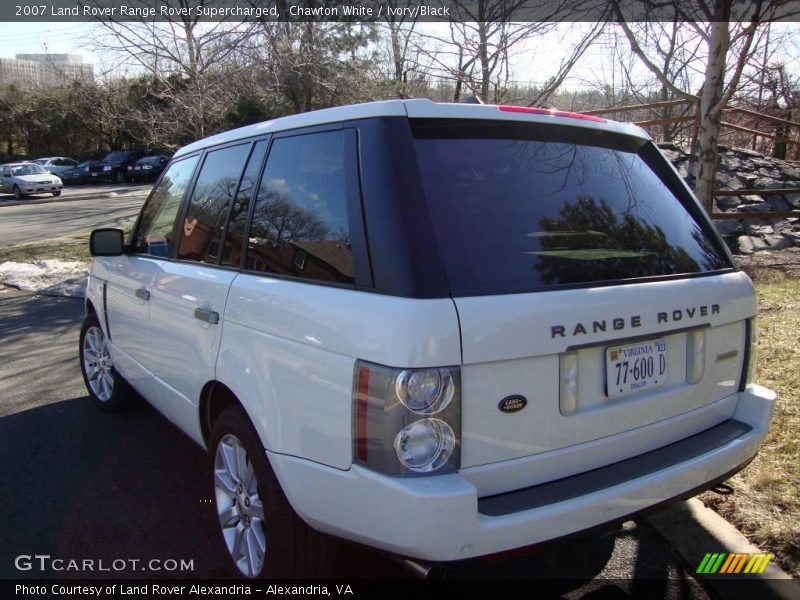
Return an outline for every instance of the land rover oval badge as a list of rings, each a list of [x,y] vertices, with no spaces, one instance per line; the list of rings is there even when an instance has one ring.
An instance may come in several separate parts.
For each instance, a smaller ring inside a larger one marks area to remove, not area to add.
[[[518,395],[512,395],[502,399],[498,405],[499,410],[505,413],[513,413],[522,410],[527,404],[527,400],[524,396]]]

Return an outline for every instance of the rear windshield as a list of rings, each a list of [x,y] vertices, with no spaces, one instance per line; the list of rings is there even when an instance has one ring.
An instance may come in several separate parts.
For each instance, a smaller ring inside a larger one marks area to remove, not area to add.
[[[463,126],[457,127],[414,125],[416,153],[432,220],[452,294],[461,295],[529,291],[558,285],[595,284],[622,280],[718,271],[732,267],[720,249],[639,153],[643,141],[604,134],[581,134],[577,127],[562,136],[517,126]]]

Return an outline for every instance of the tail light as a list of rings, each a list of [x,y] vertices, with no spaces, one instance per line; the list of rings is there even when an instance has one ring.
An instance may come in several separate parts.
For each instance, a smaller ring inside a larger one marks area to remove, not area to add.
[[[460,367],[447,367],[416,369],[403,369],[387,367],[358,360],[355,365],[353,398],[354,406],[354,453],[356,462],[383,473],[394,475],[417,475],[457,471],[460,464],[461,396]]]
[[[741,375],[739,383],[739,391],[745,391],[747,384],[752,383],[754,378],[757,360],[757,349],[758,335],[757,318],[753,317],[745,321],[745,341],[744,356]]]

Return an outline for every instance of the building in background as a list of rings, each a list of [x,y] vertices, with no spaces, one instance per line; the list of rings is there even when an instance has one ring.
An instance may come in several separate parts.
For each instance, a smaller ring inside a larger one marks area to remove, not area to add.
[[[80,55],[66,54],[17,54],[15,59],[0,58],[0,85],[14,84],[23,85],[36,85],[47,86],[63,84],[79,79],[93,81],[94,75],[94,69],[93,65],[83,63],[83,59]]]

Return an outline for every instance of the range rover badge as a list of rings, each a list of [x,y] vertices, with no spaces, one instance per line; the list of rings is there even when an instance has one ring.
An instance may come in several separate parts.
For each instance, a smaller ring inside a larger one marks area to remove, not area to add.
[[[524,396],[518,395],[512,395],[502,399],[498,405],[499,410],[505,413],[513,413],[522,410],[527,404],[527,400]]]

